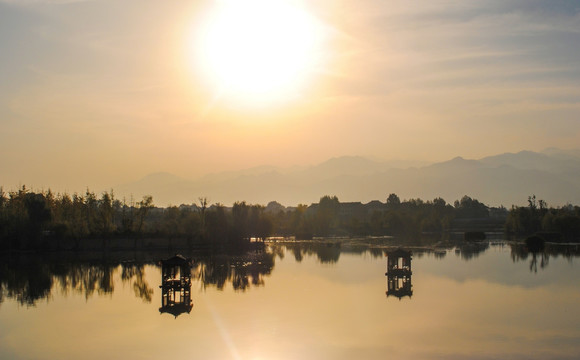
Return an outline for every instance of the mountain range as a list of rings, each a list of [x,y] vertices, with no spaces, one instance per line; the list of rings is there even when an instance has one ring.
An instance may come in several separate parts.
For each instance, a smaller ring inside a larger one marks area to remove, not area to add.
[[[255,204],[265,204],[274,200],[287,206],[315,203],[324,195],[336,195],[341,202],[356,201],[366,202],[377,200],[384,202],[390,193],[396,193],[401,199],[420,198],[428,201],[440,196],[450,204],[466,194],[490,206],[525,205],[530,194],[544,200],[551,206],[560,206],[568,203],[580,204],[580,150],[563,150],[551,148],[541,152],[523,151],[516,153],[504,153],[475,160],[459,157],[443,162],[429,164],[420,162],[380,161],[358,156],[348,156],[333,158],[314,166],[306,167],[280,168],[272,166],[264,166],[238,171],[211,174],[194,180],[181,178],[170,173],[159,173],[151,174],[137,181],[114,187],[117,195],[139,199],[144,195],[152,195],[156,206],[191,204],[200,197],[207,197],[210,202],[230,205],[237,200]]]

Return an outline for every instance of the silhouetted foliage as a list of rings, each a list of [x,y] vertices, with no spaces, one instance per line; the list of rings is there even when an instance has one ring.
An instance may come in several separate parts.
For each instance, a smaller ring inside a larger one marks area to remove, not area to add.
[[[544,200],[536,200],[535,194],[528,198],[528,207],[520,207],[512,206],[507,218],[505,227],[506,231],[521,235],[526,235],[537,234],[545,240],[550,242],[571,241],[577,242],[580,238],[580,207],[569,205],[559,208],[549,208]]]
[[[125,263],[121,265],[117,263],[97,262],[98,263],[51,261],[35,256],[19,256],[4,260],[0,264],[0,300],[5,297],[16,299],[21,305],[34,306],[38,300],[49,299],[52,291],[58,291],[64,294],[74,293],[82,295],[87,299],[96,294],[101,295],[113,294],[115,286],[114,277],[121,271],[121,280],[132,285],[135,291],[135,295],[147,302],[151,302],[153,290],[144,278],[144,265]]]
[[[272,201],[267,207],[238,201],[230,208],[218,203],[209,206],[206,198],[200,198],[198,204],[185,204],[164,208],[154,207],[152,196],[144,196],[140,201],[116,199],[112,190],[98,195],[87,189],[84,194],[54,194],[50,191],[32,192],[24,186],[19,190],[6,193],[0,187],[0,250],[15,251],[54,249],[117,249],[130,247],[137,248],[149,248],[163,246],[167,248],[206,248],[216,251],[244,251],[271,236],[293,236],[299,239],[311,239],[315,237],[344,237],[391,236],[408,239],[417,245],[421,236],[432,236],[449,232],[484,232],[497,229],[503,225],[508,232],[527,235],[542,232],[547,241],[577,241],[580,237],[580,208],[569,205],[558,209],[548,208],[545,201],[529,196],[527,207],[513,207],[509,212],[504,208],[491,208],[465,195],[452,206],[439,197],[429,201],[418,199],[402,200],[392,192],[384,203],[375,200],[365,205],[359,202],[340,202],[336,196],[323,196],[318,203],[288,208]],[[151,239],[162,239],[158,243]]]
[[[468,241],[482,241],[486,239],[486,236],[484,232],[480,231],[468,231],[470,232],[465,232],[464,237],[465,240]]]
[[[456,217],[461,218],[480,218],[489,216],[488,207],[476,200],[466,195],[459,200],[460,201],[455,201],[454,206],[456,210]]]
[[[386,201],[387,208],[390,210],[395,210],[399,207],[401,203],[400,199],[396,194],[392,193],[388,196],[388,197]]]
[[[273,269],[275,261],[275,253],[263,252],[258,253],[250,253],[232,256],[222,255],[198,259],[192,271],[192,278],[200,280],[203,287],[214,286],[219,290],[223,290],[226,284],[231,283],[234,290],[239,291],[244,291],[253,286],[260,286],[264,285],[264,276],[270,274]]]
[[[459,245],[456,250],[456,254],[460,255],[461,258],[465,260],[469,260],[473,259],[477,257],[484,252],[489,248],[489,242],[466,242]]]
[[[64,295],[75,294],[88,299],[94,296],[111,296],[117,288],[127,287],[132,290],[135,296],[145,302],[152,302],[155,284],[148,283],[145,271],[147,266],[161,266],[161,262],[150,256],[145,261],[120,261],[119,257],[127,259],[122,254],[111,257],[103,257],[99,256],[97,260],[89,254],[89,260],[81,260],[73,254],[59,253],[46,257],[35,254],[24,254],[2,258],[0,262],[0,305],[5,298],[14,299],[22,305],[33,306],[40,300],[51,301],[51,295],[57,292]],[[214,286],[221,290],[229,283],[237,291],[245,291],[251,287],[263,286],[267,275],[272,273],[278,252],[249,252],[242,255],[207,255],[195,254],[190,265],[192,278],[198,280],[203,287]]]
[[[571,261],[572,259],[580,256],[580,246],[566,244],[566,245],[550,243],[543,243],[541,238],[530,240],[521,243],[514,243],[510,244],[511,252],[511,257],[513,262],[526,261],[530,258],[529,268],[531,272],[538,272],[538,264],[542,270],[548,267],[551,257],[556,258],[561,256]]]
[[[340,203],[336,196],[327,196],[322,197],[318,205],[314,216],[315,234],[319,236],[327,236],[336,234],[338,223],[338,219]]]
[[[20,189],[7,194],[0,188],[0,250],[17,251],[51,249],[86,249],[127,247],[128,243],[120,241],[131,239],[134,248],[147,247],[149,243],[147,239],[155,238],[166,239],[169,248],[178,240],[187,243],[189,247],[204,245],[220,251],[229,249],[240,250],[248,248],[251,238],[266,239],[273,230],[273,220],[264,213],[264,207],[259,205],[249,205],[244,202],[236,203],[231,210],[217,204],[207,208],[207,199],[201,198],[199,207],[195,205],[171,206],[165,209],[154,207],[152,196],[145,196],[139,201],[135,203],[131,197],[128,205],[125,199],[121,202],[114,197],[113,191],[102,193],[100,197],[88,190],[83,194],[54,194],[50,191],[40,192],[32,192],[24,186]]]

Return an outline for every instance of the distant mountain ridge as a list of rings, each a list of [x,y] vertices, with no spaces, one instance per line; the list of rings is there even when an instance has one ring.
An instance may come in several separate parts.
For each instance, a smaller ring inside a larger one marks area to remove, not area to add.
[[[200,196],[207,197],[211,203],[219,202],[229,206],[236,201],[264,204],[274,200],[287,206],[317,202],[324,195],[336,195],[341,202],[352,201],[368,202],[374,200],[384,201],[390,193],[396,193],[401,199],[418,198],[429,201],[439,196],[451,203],[466,194],[491,206],[525,204],[528,196],[533,194],[554,206],[563,205],[567,203],[580,204],[580,151],[572,150],[567,151],[551,148],[541,152],[523,151],[516,153],[505,153],[474,160],[457,157],[447,161],[431,164],[416,162],[389,161],[384,162],[357,156],[348,156],[333,158],[314,166],[284,169],[271,166],[264,166],[243,170],[207,175],[195,180],[184,179],[168,173],[151,174],[138,181],[116,187],[115,191],[121,196],[132,194],[136,200],[146,194],[152,195],[156,204],[162,206],[194,203]]]

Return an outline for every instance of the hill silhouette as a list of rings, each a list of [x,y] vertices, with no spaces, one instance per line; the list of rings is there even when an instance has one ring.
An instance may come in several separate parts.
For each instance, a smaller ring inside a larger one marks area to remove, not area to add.
[[[389,193],[397,193],[402,199],[415,198],[430,199],[441,197],[451,203],[467,194],[491,206],[524,204],[528,196],[533,194],[555,206],[571,203],[580,203],[580,158],[575,150],[565,151],[552,148],[542,152],[523,151],[516,153],[504,153],[475,160],[458,157],[443,162],[431,164],[380,161],[358,156],[349,156],[334,158],[314,166],[284,169],[272,166],[265,166],[242,170],[207,175],[198,179],[190,180],[166,173],[151,174],[135,182],[113,187],[118,195],[128,197],[131,193],[136,199],[145,194],[152,195],[157,205],[191,203],[201,196],[208,197],[212,203],[219,202],[227,205],[239,200],[265,204],[273,199],[287,206],[317,202],[323,194],[334,194],[342,201],[358,201],[385,200]]]

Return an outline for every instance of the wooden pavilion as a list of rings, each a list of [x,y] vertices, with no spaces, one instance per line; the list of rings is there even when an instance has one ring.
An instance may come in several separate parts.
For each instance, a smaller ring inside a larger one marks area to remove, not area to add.
[[[412,252],[401,248],[385,252],[387,256],[387,271],[385,274],[387,277],[387,287],[386,296],[394,296],[400,299],[403,297],[407,296],[411,297],[413,293],[411,279],[412,272],[411,268]]]
[[[161,261],[162,271],[162,282],[160,286],[162,290],[161,306],[159,309],[160,313],[170,313],[176,317],[184,313],[190,313],[193,306],[191,298],[191,261],[180,255],[176,255],[168,259]]]

